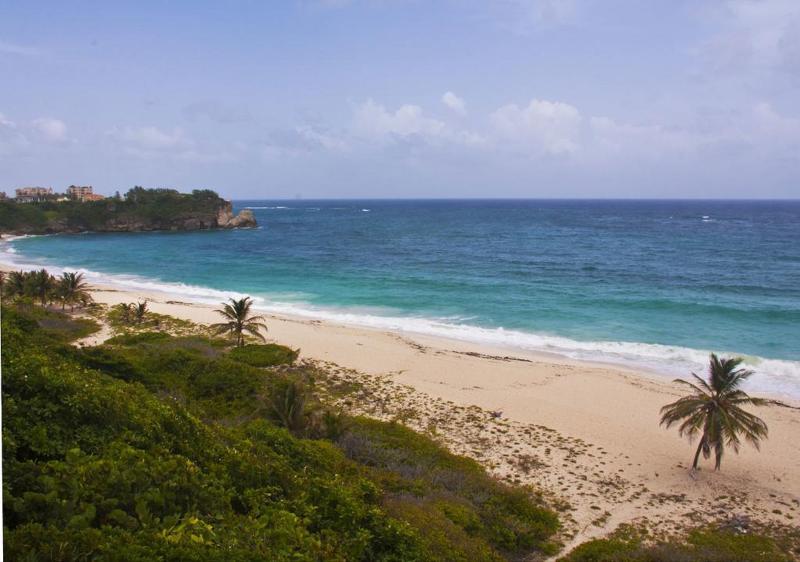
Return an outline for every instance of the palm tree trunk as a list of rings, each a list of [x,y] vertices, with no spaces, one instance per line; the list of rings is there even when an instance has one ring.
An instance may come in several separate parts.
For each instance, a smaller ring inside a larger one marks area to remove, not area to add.
[[[700,454],[702,449],[705,442],[705,437],[704,435],[701,439],[695,454],[692,467],[692,470],[697,470],[699,459]]]

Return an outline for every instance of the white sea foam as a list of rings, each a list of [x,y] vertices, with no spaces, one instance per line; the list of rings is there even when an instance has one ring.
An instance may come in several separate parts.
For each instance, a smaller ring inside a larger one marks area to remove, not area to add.
[[[267,300],[265,305],[258,306],[261,310],[278,313],[327,320],[344,324],[363,326],[384,330],[422,334],[500,347],[556,354],[579,360],[607,362],[670,376],[686,376],[691,371],[701,373],[707,364],[710,350],[695,349],[678,346],[619,341],[580,341],[555,335],[482,327],[461,323],[456,323],[443,319],[366,314],[358,310],[317,308],[301,304],[275,302]],[[800,397],[800,361],[769,359],[745,355],[745,366],[757,371],[750,384],[752,389],[791,396],[796,398]],[[736,353],[724,350],[715,350],[718,354],[731,355]]]
[[[247,206],[242,208],[245,208],[243,209],[260,210],[279,210],[290,209],[290,207],[284,206]]]
[[[429,318],[414,316],[400,316],[396,310],[381,308],[341,308],[315,306],[301,301],[306,295],[285,293],[278,295],[257,295],[253,297],[255,307],[260,311],[329,321],[340,324],[439,337],[498,347],[556,354],[578,360],[606,362],[673,377],[685,377],[692,371],[701,374],[708,362],[708,356],[711,351],[724,355],[740,355],[733,350],[708,350],[666,345],[619,341],[581,341],[554,335],[476,326],[467,323],[472,317]],[[180,283],[173,283],[132,275],[107,274],[80,268],[70,268],[29,260],[11,251],[10,244],[3,244],[4,248],[0,253],[0,261],[17,269],[33,269],[45,266],[54,273],[58,274],[65,270],[83,272],[89,282],[113,285],[123,289],[160,293],[172,298],[207,304],[216,304],[229,298],[240,298],[246,295],[238,292]],[[752,390],[800,398],[800,361],[771,359],[754,356],[744,356],[745,366],[757,371],[747,387]]]

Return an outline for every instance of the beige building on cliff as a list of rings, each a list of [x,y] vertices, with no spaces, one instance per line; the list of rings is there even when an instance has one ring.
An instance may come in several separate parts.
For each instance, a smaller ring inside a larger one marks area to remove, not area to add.
[[[53,190],[51,187],[47,188],[43,187],[24,187],[15,189],[15,200],[22,203],[43,201],[53,196]]]
[[[105,198],[102,195],[94,194],[92,186],[82,186],[70,185],[67,189],[67,196],[71,199],[83,202],[101,200]]]

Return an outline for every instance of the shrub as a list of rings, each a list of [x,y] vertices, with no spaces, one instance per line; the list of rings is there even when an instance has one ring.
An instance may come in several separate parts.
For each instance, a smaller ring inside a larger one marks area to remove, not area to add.
[[[791,562],[791,556],[780,549],[772,539],[764,536],[745,534],[738,534],[730,531],[713,529],[699,529],[692,532],[685,541],[660,542],[652,545],[643,545],[637,538],[631,539],[626,537],[593,540],[579,546],[560,560],[564,562]]]
[[[159,376],[138,370],[154,357],[141,358],[141,348],[108,347],[99,356],[65,348],[59,339],[43,331],[34,320],[4,311],[2,330],[5,558],[16,560],[293,560],[423,560],[418,537],[408,525],[388,516],[380,507],[380,491],[331,443],[299,440],[263,420],[228,428],[202,422],[180,404],[160,400],[142,384],[122,381],[84,365],[88,357],[118,374],[120,364],[135,366],[136,375],[158,380]],[[183,349],[160,350],[168,355],[177,351],[220,368],[219,377],[235,363],[227,358],[217,361]],[[174,340],[165,340],[144,346],[170,345]],[[237,367],[264,374],[246,365]]]
[[[313,381],[305,369],[261,370],[237,359],[216,340],[196,336],[177,337],[148,333],[120,336],[101,346],[80,350],[65,344],[71,327],[57,323],[43,330],[40,313],[4,309],[2,331],[3,450],[5,558],[16,560],[185,560],[370,561],[383,562],[520,559],[551,548],[547,540],[557,527],[556,517],[527,493],[499,484],[472,461],[450,454],[430,440],[404,427],[327,412],[314,393]],[[268,398],[279,400],[284,417],[270,410]],[[296,435],[329,436],[333,441],[300,439]],[[295,433],[272,422],[278,419]]]
[[[497,552],[516,555],[534,550],[551,553],[555,548],[547,540],[560,527],[555,513],[538,503],[528,490],[511,488],[492,478],[473,460],[451,454],[429,439],[401,425],[362,418],[357,418],[338,442],[348,457],[373,468],[376,478],[393,496],[394,514],[399,516],[406,511],[402,508],[403,498],[414,497],[438,501],[444,517],[470,535],[479,537]]]
[[[232,358],[252,366],[260,368],[288,364],[292,364],[298,357],[300,351],[276,344],[265,344],[261,345],[253,344],[250,344],[232,349],[228,355]]]

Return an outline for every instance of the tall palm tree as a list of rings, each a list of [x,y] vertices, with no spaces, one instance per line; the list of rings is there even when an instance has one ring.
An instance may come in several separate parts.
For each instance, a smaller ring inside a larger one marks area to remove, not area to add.
[[[700,453],[708,459],[713,448],[715,455],[715,470],[719,470],[724,450],[729,445],[737,454],[743,438],[759,450],[760,440],[768,437],[768,428],[766,422],[741,408],[748,405],[761,406],[781,403],[771,400],[751,397],[740,388],[741,384],[755,373],[747,369],[739,368],[743,360],[739,358],[721,359],[711,353],[707,381],[692,372],[696,384],[679,378],[674,381],[692,389],[692,393],[664,406],[661,410],[661,424],[668,428],[680,422],[679,434],[691,438],[700,435],[700,440],[693,460],[692,471],[697,470]]]
[[[55,280],[46,269],[41,269],[28,274],[28,281],[30,290],[33,295],[40,300],[42,306],[45,306],[52,298],[55,285]]]
[[[264,317],[259,315],[251,315],[252,301],[249,296],[238,300],[231,298],[229,303],[222,303],[223,308],[216,311],[225,318],[224,322],[214,324],[211,326],[218,334],[229,333],[236,336],[236,344],[240,347],[244,345],[244,334],[247,333],[257,337],[264,341],[265,337],[260,332],[260,328],[267,332],[267,326],[263,323]]]
[[[76,303],[84,303],[92,301],[89,292],[90,286],[85,282],[83,273],[68,272],[64,272],[59,280],[57,289],[58,295],[62,302],[62,311],[66,304],[70,304],[72,310]]]

